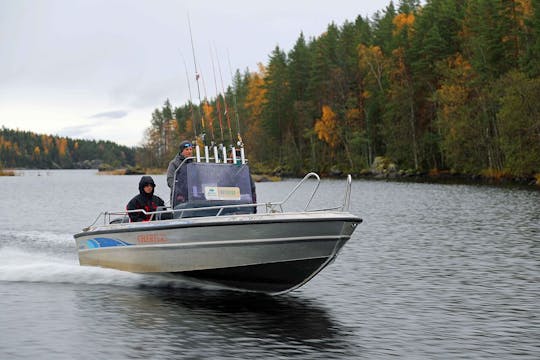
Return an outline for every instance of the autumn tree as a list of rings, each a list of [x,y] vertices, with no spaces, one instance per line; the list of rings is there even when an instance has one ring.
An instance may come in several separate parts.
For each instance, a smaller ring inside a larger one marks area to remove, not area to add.
[[[536,96],[540,93],[540,79],[530,79],[525,74],[518,72],[512,72],[501,78],[495,89],[496,95],[500,100],[500,108],[498,115],[501,147],[505,158],[505,168],[512,174],[518,176],[529,176],[540,172],[540,104]]]
[[[315,126],[315,130],[318,138],[328,144],[330,148],[327,152],[331,159],[331,160],[335,160],[336,155],[335,150],[340,140],[338,126],[338,121],[336,113],[332,110],[330,106],[324,105],[322,108],[322,114],[321,118],[316,121]]]
[[[415,12],[399,12],[394,19],[394,35],[397,47],[392,52],[392,63],[390,75],[390,85],[383,117],[385,138],[387,155],[397,160],[404,165],[418,170],[420,166],[418,141],[419,131],[417,124],[417,109],[415,101],[415,89],[409,53],[415,18]],[[404,6],[404,10],[409,10],[409,6]]]
[[[486,147],[482,123],[478,116],[481,112],[481,102],[476,95],[475,88],[471,86],[477,80],[478,76],[469,62],[460,55],[457,55],[453,58],[449,59],[447,64],[439,70],[446,78],[442,83],[436,94],[438,105],[438,125],[442,134],[441,145],[446,167],[452,169],[457,172],[470,173],[478,172],[488,165],[484,155]]]
[[[267,138],[264,134],[262,123],[262,114],[266,93],[266,89],[264,85],[265,69],[264,65],[260,62],[259,67],[259,71],[251,73],[248,85],[248,91],[244,105],[248,117],[252,120],[248,123],[244,135],[248,156],[253,161],[260,161],[264,159],[265,148],[267,148]]]

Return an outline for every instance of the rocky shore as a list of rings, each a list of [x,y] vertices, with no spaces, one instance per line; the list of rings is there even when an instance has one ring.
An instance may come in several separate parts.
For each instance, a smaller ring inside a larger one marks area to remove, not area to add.
[[[403,170],[386,158],[381,157],[377,157],[370,168],[357,174],[352,174],[354,178],[365,178],[385,180],[398,180],[420,182],[449,183],[479,184],[502,185],[522,185],[538,187],[540,190],[540,174],[538,174],[522,177],[512,176],[506,173],[491,171],[487,171],[482,174],[466,174],[445,170],[434,169],[428,172],[423,172],[412,170]]]

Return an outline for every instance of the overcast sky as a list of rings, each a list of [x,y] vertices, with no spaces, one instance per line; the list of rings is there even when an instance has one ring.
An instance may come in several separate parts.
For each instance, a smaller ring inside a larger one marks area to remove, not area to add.
[[[308,39],[320,35],[331,21],[341,26],[345,20],[353,21],[359,15],[372,17],[376,11],[385,9],[391,0],[335,0],[331,1],[285,0],[258,1],[250,0],[207,1],[198,0],[0,0],[0,126],[49,134],[88,139],[107,140],[130,146],[139,145],[150,122],[152,111],[169,98],[173,106],[184,104],[189,98],[185,61],[190,78],[193,97],[196,102],[193,59],[188,24],[189,14],[199,70],[204,78],[208,97],[216,95],[210,53],[217,53],[225,87],[230,84],[229,58],[232,69],[256,70],[259,62],[266,64],[269,56],[276,45],[286,52],[290,51],[301,33]],[[217,72],[218,87],[222,88]]]

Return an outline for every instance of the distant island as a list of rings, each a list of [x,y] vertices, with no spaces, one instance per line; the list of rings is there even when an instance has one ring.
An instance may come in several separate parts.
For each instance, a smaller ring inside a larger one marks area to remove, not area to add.
[[[110,141],[83,140],[44,134],[39,134],[27,131],[14,130],[3,127],[0,130],[0,168],[9,169],[23,168],[32,169],[97,169],[101,166],[107,166],[112,168],[129,167],[135,167],[136,163],[135,157],[137,149],[119,145]]]

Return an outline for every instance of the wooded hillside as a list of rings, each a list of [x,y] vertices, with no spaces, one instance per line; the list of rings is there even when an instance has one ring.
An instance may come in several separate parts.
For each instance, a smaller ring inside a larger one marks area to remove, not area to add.
[[[268,62],[255,71],[236,72],[234,82],[223,96],[203,100],[200,106],[189,103],[173,107],[168,101],[155,111],[139,158],[143,166],[165,166],[174,154],[181,139],[191,139],[205,131],[207,140],[222,141],[220,122],[224,124],[224,143],[231,144],[227,122],[231,123],[233,137],[241,133],[251,162],[270,168],[280,167],[293,175],[312,170],[322,172],[337,170],[358,173],[370,167],[377,156],[383,156],[409,172],[448,171],[475,174],[485,173],[527,176],[540,172],[540,0],[426,0],[424,7],[414,0],[403,0],[390,4],[371,18],[358,17],[341,25],[330,24],[321,36],[307,39],[300,33],[293,49],[287,50],[277,47],[271,52]]]
[[[134,166],[135,161],[135,149],[121,146],[109,141],[79,140],[56,136],[38,134],[26,131],[12,130],[2,127],[0,131],[0,168],[46,168],[94,168],[102,164],[106,164],[116,167]]]

